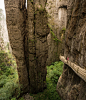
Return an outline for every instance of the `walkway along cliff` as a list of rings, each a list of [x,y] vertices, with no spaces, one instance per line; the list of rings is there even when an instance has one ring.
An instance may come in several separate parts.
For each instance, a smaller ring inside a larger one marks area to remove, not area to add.
[[[54,2],[50,0],[27,0],[27,8],[26,5],[26,0],[5,0],[6,18],[9,37],[10,42],[13,54],[16,58],[18,72],[19,78],[19,83],[21,84],[22,90],[25,94],[25,92],[36,93],[42,91],[46,88],[46,75],[47,71],[46,69],[46,65],[50,65],[53,62],[60,59],[64,62],[64,67],[63,72],[57,84],[57,91],[63,100],[86,100],[86,42],[86,1],[84,0],[54,0]]]
[[[65,42],[64,55],[62,56],[60,56],[60,58],[64,63],[64,67],[63,72],[57,84],[57,91],[61,97],[62,99],[63,100],[86,100],[86,1],[84,0],[68,0],[67,13],[67,29],[65,35]],[[67,58],[69,58],[68,62],[67,59]]]

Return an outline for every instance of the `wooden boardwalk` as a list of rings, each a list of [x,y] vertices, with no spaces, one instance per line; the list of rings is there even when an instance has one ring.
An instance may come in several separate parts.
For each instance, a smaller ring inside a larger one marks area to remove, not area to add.
[[[65,57],[64,56],[60,56],[60,60],[66,64],[71,68],[72,68],[73,71],[86,82],[86,70],[77,65],[69,60],[67,61]]]

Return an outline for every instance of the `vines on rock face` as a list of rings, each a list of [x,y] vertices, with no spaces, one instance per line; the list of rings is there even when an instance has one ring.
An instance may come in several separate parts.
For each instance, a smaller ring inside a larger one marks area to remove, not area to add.
[[[55,41],[58,45],[58,42],[61,42],[56,36],[53,31],[53,30],[49,24],[48,25],[50,29],[50,33],[52,34],[54,42]]]

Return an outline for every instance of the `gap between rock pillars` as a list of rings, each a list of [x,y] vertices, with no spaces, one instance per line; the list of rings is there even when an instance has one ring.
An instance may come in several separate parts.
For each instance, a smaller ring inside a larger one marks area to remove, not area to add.
[[[27,8],[27,0],[26,0],[25,4],[26,10]]]

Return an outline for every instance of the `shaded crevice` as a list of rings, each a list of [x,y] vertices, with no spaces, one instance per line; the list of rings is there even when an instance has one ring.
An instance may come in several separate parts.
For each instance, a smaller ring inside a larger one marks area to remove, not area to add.
[[[24,10],[26,7],[26,1],[28,0],[19,0],[19,6],[20,10]]]
[[[27,70],[28,76],[28,80],[29,84],[28,85],[30,84],[29,71],[29,61],[28,63],[29,57],[28,53],[29,51],[28,50],[29,46],[28,48],[28,43],[27,32],[28,34],[27,27],[27,22],[28,16],[27,18],[28,15],[26,7],[25,6],[23,14],[24,20],[24,34],[23,32],[24,36],[23,38],[25,39],[23,40],[24,46],[24,51],[25,61],[26,65],[25,63]],[[28,0],[26,0],[26,1],[27,1]]]
[[[33,59],[36,61],[36,65],[38,66],[37,58],[38,59],[36,56],[36,42],[35,43],[34,41],[34,45],[35,53],[33,53],[34,57],[35,58],[37,59]],[[36,41],[35,31],[35,22],[33,21],[34,30],[33,34],[34,36],[34,40]],[[38,88],[39,87],[35,88],[37,89],[36,91],[35,89],[33,93],[37,93]],[[36,84],[35,82],[36,86],[38,86],[37,82],[35,80]],[[36,71],[37,73],[37,70],[38,69],[34,68]],[[35,7],[33,7],[33,8],[35,12]],[[34,15],[34,21],[35,19],[35,13]],[[34,72],[36,76],[38,74]],[[32,4],[34,3],[32,2],[31,2]]]
[[[66,8],[67,10],[67,5],[62,5],[58,8]]]

